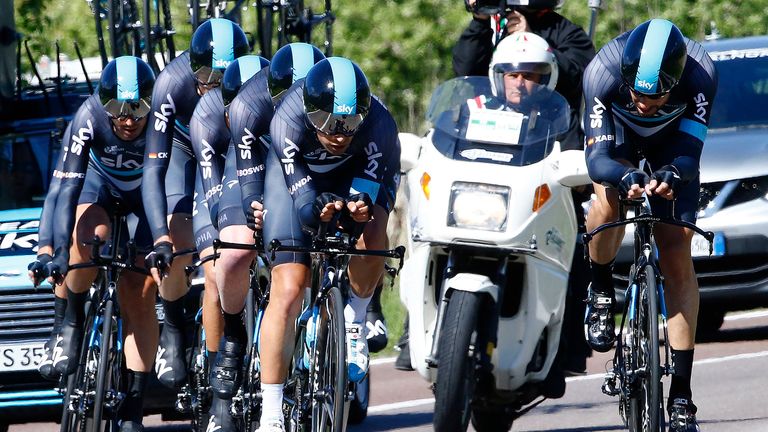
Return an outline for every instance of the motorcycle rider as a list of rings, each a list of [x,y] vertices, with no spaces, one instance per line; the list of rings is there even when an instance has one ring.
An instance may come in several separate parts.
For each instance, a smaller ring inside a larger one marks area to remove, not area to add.
[[[586,152],[589,174],[593,181],[597,199],[590,209],[587,219],[588,230],[618,219],[618,198],[639,198],[645,192],[649,198],[653,214],[695,223],[699,198],[699,163],[717,85],[717,75],[712,61],[700,44],[685,37],[673,23],[663,19],[652,19],[610,41],[589,65],[585,74],[584,89],[586,104],[584,119],[587,141]],[[654,233],[666,286],[665,294],[668,313],[669,340],[674,368],[669,393],[670,431],[679,432],[699,431],[690,387],[699,299],[698,287],[691,256],[692,230],[661,224],[656,226]],[[623,235],[623,229],[612,229],[596,235],[589,250],[592,274],[585,325],[586,336],[594,349],[601,352],[610,351],[615,340],[614,323],[615,296],[612,275],[612,266]],[[651,175],[638,168],[643,158]]]

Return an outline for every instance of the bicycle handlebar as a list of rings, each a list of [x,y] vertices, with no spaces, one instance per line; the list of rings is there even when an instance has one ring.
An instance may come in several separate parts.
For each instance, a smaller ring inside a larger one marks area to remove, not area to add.
[[[705,231],[694,224],[689,222],[663,217],[654,216],[649,213],[643,213],[634,217],[604,224],[599,226],[590,232],[583,234],[583,239],[585,246],[593,239],[595,235],[605,230],[621,226],[625,226],[631,224],[647,224],[652,225],[658,223],[669,225],[677,226],[690,229],[704,237],[709,242],[709,254],[711,255],[713,251],[714,232],[710,231]],[[623,200],[633,203],[635,207],[640,207],[643,205],[633,200]]]
[[[111,266],[118,269],[131,271],[148,276],[150,275],[149,269],[138,267],[134,264],[136,253],[135,242],[129,241],[127,245],[127,257],[124,259],[120,259],[115,250],[112,255],[107,257],[103,257],[100,252],[100,248],[107,243],[96,235],[92,240],[83,244],[92,246],[91,251],[91,262],[73,264],[67,266],[68,271],[80,269],[99,267],[106,266]]]
[[[301,246],[293,246],[283,245],[279,240],[275,239],[271,241],[268,249],[271,254],[272,261],[274,260],[276,252],[280,251],[287,252],[310,253],[319,253],[332,255],[377,256],[392,258],[396,258],[400,261],[399,268],[402,269],[405,251],[405,247],[401,245],[393,249],[385,250],[371,250],[357,249],[352,245],[347,244],[343,241],[334,241],[340,237],[329,237],[325,239],[316,239],[311,247]]]

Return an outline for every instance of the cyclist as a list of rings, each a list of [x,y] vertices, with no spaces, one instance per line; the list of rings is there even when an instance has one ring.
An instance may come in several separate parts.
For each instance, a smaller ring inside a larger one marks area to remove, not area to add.
[[[247,222],[241,207],[240,192],[235,171],[234,152],[235,148],[231,143],[231,138],[226,119],[226,110],[244,82],[268,66],[269,62],[264,58],[253,55],[246,55],[234,60],[224,72],[220,88],[213,89],[202,96],[195,109],[190,124],[190,136],[192,145],[198,164],[198,176],[201,180],[203,193],[198,195],[197,211],[207,212],[221,239],[227,241],[248,242],[253,243],[253,232],[246,226]],[[229,250],[223,249],[220,258],[216,263],[216,279],[221,282],[206,289],[205,295],[215,297],[208,303],[219,304],[219,296],[223,299],[222,305],[226,308],[226,297],[222,294],[231,289],[233,276],[229,271],[238,271],[247,289],[248,279],[248,264],[241,268],[229,269],[227,264],[230,260],[227,254]],[[235,427],[230,417],[230,402],[232,394],[222,397],[218,392],[214,392],[208,429],[219,427],[229,430]],[[211,337],[212,330],[209,325],[206,329],[206,343],[212,339],[223,342],[220,327],[215,327],[216,335]],[[216,364],[216,352],[221,349],[218,345],[208,346],[210,365]],[[239,232],[244,230],[248,232],[243,238],[232,239],[231,231]],[[225,336],[234,329],[230,326],[223,329]],[[221,287],[221,292],[209,288]],[[240,320],[240,328],[246,332]],[[221,312],[216,310],[217,316],[221,316]],[[250,259],[254,258],[251,252]]]
[[[664,19],[651,19],[608,43],[586,69],[584,84],[586,107],[584,118],[587,164],[597,197],[587,216],[587,230],[618,219],[618,198],[640,198],[644,192],[648,195],[654,215],[695,222],[699,195],[699,162],[717,86],[716,71],[706,51],[696,42],[686,38],[674,24]],[[697,281],[692,263],[690,247],[693,232],[679,227],[656,225],[655,234],[666,284],[666,303],[668,307],[669,336],[674,367],[668,402],[671,431],[698,431],[690,385],[699,298]],[[614,229],[597,235],[589,249],[592,275],[585,326],[587,339],[594,349],[603,352],[608,351],[615,341],[614,318],[615,295],[612,280],[612,267],[624,230]],[[647,172],[637,167],[644,157]]]
[[[286,91],[270,125],[271,151],[267,154],[264,201],[268,212],[264,219],[264,237],[267,244],[274,238],[288,245],[310,245],[310,232],[316,231],[321,222],[328,223],[339,212],[343,229],[354,230],[364,223],[358,247],[364,249],[383,249],[386,245],[386,224],[395,200],[399,176],[400,148],[395,121],[382,103],[371,95],[367,79],[358,66],[346,58],[332,57],[319,62],[311,68],[303,82],[298,82]],[[261,431],[284,431],[282,411],[283,383],[287,375],[296,320],[309,275],[309,257],[305,254],[278,252],[272,268],[271,298],[265,314],[261,333],[262,401]],[[356,257],[351,259],[348,271],[351,293],[344,311],[347,333],[348,376],[351,381],[362,381],[368,369],[368,348],[363,332],[367,306],[383,271],[383,259],[378,257]]]
[[[260,230],[262,226],[264,159],[267,151],[269,127],[274,111],[274,106],[293,82],[304,77],[311,66],[325,57],[316,47],[305,43],[293,43],[281,47],[275,54],[268,68],[263,68],[238,89],[242,74],[239,69],[228,68],[222,83],[222,94],[226,107],[225,111],[232,135],[232,145],[228,154],[225,169],[225,177],[231,179],[224,188],[218,213],[221,240],[240,243],[254,243],[254,229]],[[215,402],[211,407],[211,423],[226,429],[231,428],[228,400],[236,393],[241,380],[240,372],[244,351],[247,345],[246,332],[241,316],[245,307],[249,281],[248,269],[255,256],[253,251],[222,249],[220,258],[217,262],[217,280],[221,288],[222,308],[225,319],[224,337],[220,349],[219,361],[213,367],[211,373],[211,384],[215,398],[226,402]]]
[[[210,19],[199,26],[192,36],[189,50],[173,60],[159,75],[153,94],[152,123],[148,131],[143,190],[144,205],[147,210],[155,246],[149,261],[155,280],[159,285],[165,316],[155,366],[159,381],[169,387],[179,387],[186,379],[183,297],[188,288],[183,268],[191,261],[191,255],[177,260],[161,283],[160,273],[172,262],[172,249],[181,250],[190,248],[193,230],[196,247],[202,258],[212,254],[212,242],[217,234],[209,218],[209,212],[199,211],[191,219],[195,189],[202,196],[201,183],[197,180],[194,155],[190,142],[188,126],[200,97],[213,88],[218,87],[225,68],[234,60],[250,51],[244,31],[237,24],[225,19]],[[216,300],[216,296],[206,295],[204,299],[204,321],[210,337],[208,348],[214,353],[218,346],[218,336],[222,327],[218,303],[208,303]],[[204,266],[206,289],[216,293],[213,261],[208,261]]]
[[[96,269],[80,269],[67,273],[67,265],[90,261],[91,247],[82,243],[92,239],[95,234],[106,240],[111,229],[109,214],[116,211],[116,200],[123,201],[124,209],[136,215],[137,223],[133,236],[139,248],[151,248],[151,239],[141,200],[142,166],[151,98],[155,77],[150,67],[139,58],[124,56],[111,61],[102,71],[98,93],[87,99],[77,111],[70,126],[70,134],[65,137],[62,159],[63,165],[57,176],[61,180],[54,212],[59,216],[53,221],[54,256],[46,267],[51,281],[61,284],[66,274],[67,302],[64,321],[61,327],[61,352],[53,362],[54,368],[60,373],[69,375],[76,370],[83,333],[85,303],[96,274]],[[118,413],[121,431],[142,431],[143,396],[157,343],[158,330],[154,306],[156,291],[151,279],[131,272],[125,272],[120,279],[118,289],[125,334],[124,348],[127,372],[127,391]]]

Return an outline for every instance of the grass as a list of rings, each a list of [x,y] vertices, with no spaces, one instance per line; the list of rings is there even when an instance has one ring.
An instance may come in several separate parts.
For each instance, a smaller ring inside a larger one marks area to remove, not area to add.
[[[388,331],[388,344],[386,348],[380,352],[371,355],[372,358],[376,358],[389,357],[397,355],[395,348],[396,344],[403,332],[403,324],[406,315],[406,311],[400,300],[399,289],[399,277],[393,281],[391,278],[386,278],[384,287],[381,298],[382,307],[385,318]]]

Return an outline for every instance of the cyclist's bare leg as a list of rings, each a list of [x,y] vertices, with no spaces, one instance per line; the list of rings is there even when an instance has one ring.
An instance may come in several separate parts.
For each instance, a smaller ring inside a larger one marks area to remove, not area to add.
[[[126,365],[128,369],[139,372],[147,372],[151,371],[157,349],[158,339],[158,325],[155,309],[156,287],[152,279],[133,272],[123,272],[120,278],[118,292],[118,300],[120,304],[121,315],[123,319],[125,339],[124,350],[126,358]],[[142,267],[143,263],[137,262],[137,266]]]
[[[306,265],[297,263],[286,263],[275,266],[272,270],[271,277],[270,300],[264,315],[261,330],[261,349],[260,356],[262,364],[262,383],[267,384],[281,384],[287,376],[295,335],[294,323],[300,311],[304,290],[308,283],[309,269]]]
[[[227,313],[233,314],[241,312],[245,305],[249,284],[249,271],[250,265],[256,255],[255,251],[222,248],[220,252],[220,256],[216,264],[217,271],[216,276],[217,285],[221,287],[220,292],[222,310]],[[254,232],[245,225],[229,225],[220,230],[219,237],[222,241],[237,243],[254,244]]]
[[[101,206],[94,204],[78,204],[76,212],[76,219],[73,243],[70,249],[70,264],[83,263],[91,261],[91,245],[82,243],[92,241],[95,234],[103,241],[108,240],[110,235],[110,219],[105,210]],[[75,270],[68,272],[66,276],[66,286],[74,293],[82,293],[88,291],[96,276],[97,269],[93,268]]]
[[[175,257],[172,264],[159,288],[161,297],[168,301],[172,301],[177,300],[185,295],[188,290],[188,286],[186,276],[184,271],[185,267],[191,263],[192,259],[192,255],[189,254]],[[174,252],[187,249],[194,247],[192,231],[192,220],[190,214],[180,213],[176,213],[168,216],[168,222],[170,237],[174,247]]]
[[[659,250],[659,258],[661,270],[665,280],[665,295],[668,313],[668,321],[670,344],[675,350],[689,350],[694,348],[695,337],[699,303],[699,289],[691,257],[691,242],[693,235],[693,231],[685,228],[671,226],[657,225],[655,229],[655,237]]]
[[[355,295],[361,298],[370,298],[373,294],[376,287],[383,275],[384,267],[384,258],[371,256],[353,256],[350,260],[348,270],[351,288]],[[380,206],[374,204],[374,217],[366,224],[364,232],[361,236],[357,244],[357,249],[380,250],[385,249],[388,244],[388,240],[386,230],[389,214]]]
[[[215,280],[216,276],[215,267],[213,261],[207,261],[203,266],[205,282],[204,283],[205,287],[203,297],[203,325],[206,335],[206,347],[209,352],[217,352],[221,338],[223,333],[224,321],[221,311],[220,294]],[[204,258],[213,254],[213,247],[205,248],[200,254],[200,258]]]
[[[603,224],[615,221],[619,218],[619,208],[618,193],[616,189],[611,188],[607,188],[601,184],[593,183],[595,194],[597,198],[592,204],[586,218],[586,228],[588,232],[593,230]],[[590,261],[600,264],[607,264],[615,258],[622,239],[624,234],[624,227],[620,227],[604,231],[594,236],[589,246]]]

